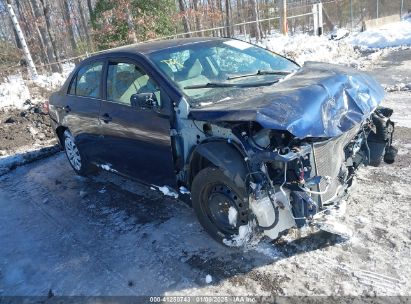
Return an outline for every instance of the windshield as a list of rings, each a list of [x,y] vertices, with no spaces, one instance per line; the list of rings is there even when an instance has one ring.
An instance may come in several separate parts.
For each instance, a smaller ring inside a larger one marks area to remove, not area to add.
[[[191,104],[197,106],[202,103],[219,99],[223,92],[228,94],[233,90],[241,90],[248,87],[271,85],[299,68],[295,63],[281,56],[264,49],[239,40],[218,40],[179,46],[151,53],[149,57],[180,89],[184,93]]]

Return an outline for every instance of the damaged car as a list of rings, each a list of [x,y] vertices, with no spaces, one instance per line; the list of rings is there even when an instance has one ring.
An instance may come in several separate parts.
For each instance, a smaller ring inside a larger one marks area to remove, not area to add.
[[[186,190],[200,223],[215,240],[229,246],[239,246],[253,235],[264,235],[274,240],[291,228],[324,224],[329,213],[340,206],[359,166],[394,162],[396,150],[392,145],[395,124],[390,120],[393,110],[379,106],[384,96],[384,90],[370,75],[347,67],[309,61],[301,66],[291,60],[260,47],[239,40],[224,38],[191,38],[137,44],[106,51],[86,59],[75,68],[61,89],[50,97],[49,113],[55,132],[75,172],[84,176],[98,167],[136,179],[148,184]]]

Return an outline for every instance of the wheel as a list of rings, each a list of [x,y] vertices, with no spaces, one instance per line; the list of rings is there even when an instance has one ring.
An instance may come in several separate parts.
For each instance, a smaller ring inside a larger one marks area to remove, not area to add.
[[[193,208],[200,223],[210,236],[220,243],[231,246],[241,246],[247,239],[251,235],[245,235],[243,228],[248,227],[248,199],[245,187],[238,186],[218,168],[208,167],[199,172],[195,177],[192,183],[191,191]]]
[[[70,132],[66,130],[63,135],[64,143],[64,149],[67,157],[71,166],[78,175],[84,176],[88,174],[92,171],[91,166],[87,159],[85,155],[81,153],[75,143],[74,138]]]

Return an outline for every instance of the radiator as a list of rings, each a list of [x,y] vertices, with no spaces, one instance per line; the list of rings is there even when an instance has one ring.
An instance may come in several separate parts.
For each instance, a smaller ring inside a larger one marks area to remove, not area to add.
[[[328,176],[331,178],[331,182],[326,193],[320,195],[321,203],[324,204],[336,195],[342,184],[338,177],[342,165],[345,160],[344,147],[355,137],[358,132],[359,128],[354,128],[338,137],[321,142],[317,142],[312,145],[313,149],[314,162],[317,176]],[[324,178],[317,189],[321,192],[326,191],[327,182]]]

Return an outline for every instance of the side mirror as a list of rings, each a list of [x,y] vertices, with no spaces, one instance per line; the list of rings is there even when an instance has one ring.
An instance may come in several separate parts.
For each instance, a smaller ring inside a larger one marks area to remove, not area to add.
[[[135,93],[137,94],[133,94],[130,98],[130,103],[132,107],[137,107],[143,109],[150,109],[157,108],[158,106],[158,102],[155,94],[153,93]]]

